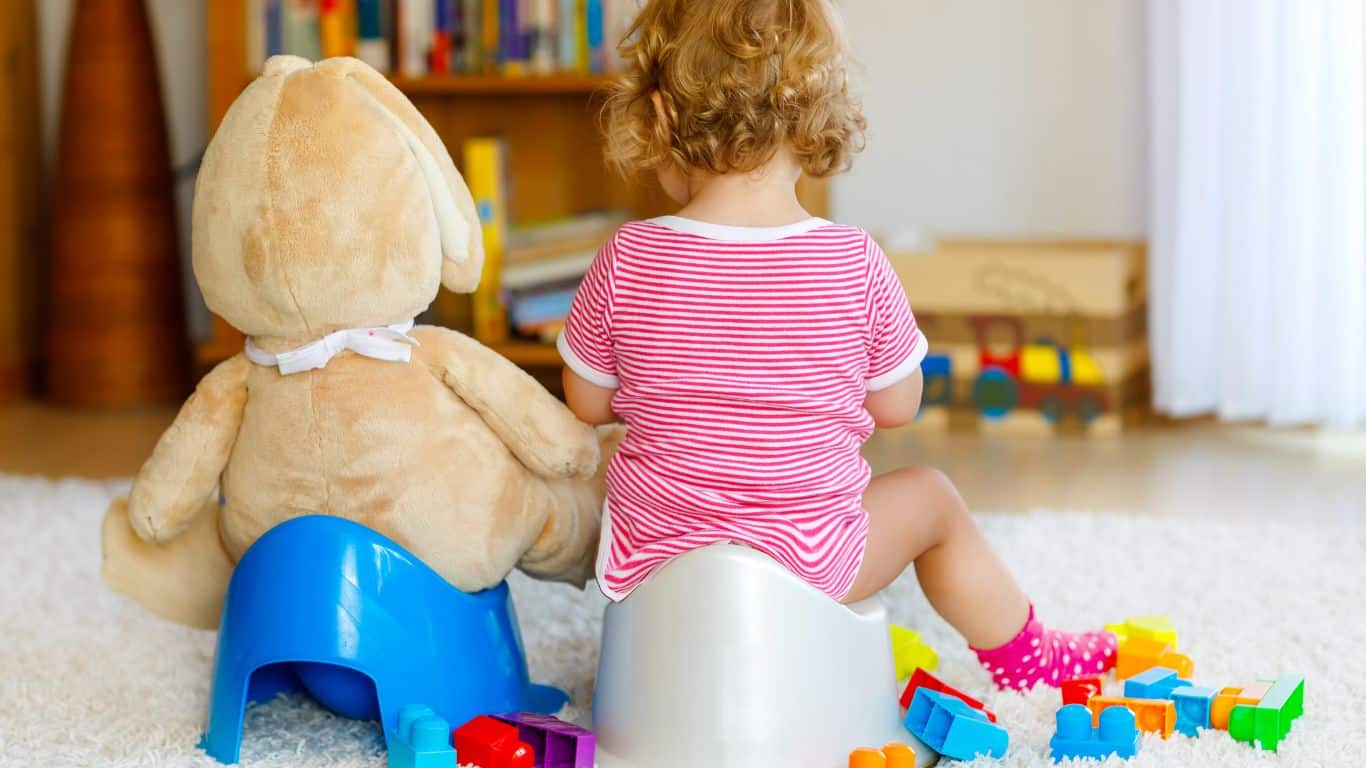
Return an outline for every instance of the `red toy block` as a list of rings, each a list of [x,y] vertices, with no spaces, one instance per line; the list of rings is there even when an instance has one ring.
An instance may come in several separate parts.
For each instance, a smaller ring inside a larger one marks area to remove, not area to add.
[[[1062,682],[1060,687],[1063,705],[1076,704],[1086,705],[1091,697],[1102,695],[1102,678],[1097,676],[1077,678]]]
[[[456,764],[461,765],[473,765],[479,768],[534,768],[535,758],[533,749],[526,743],[519,740],[517,727],[486,716],[479,716],[453,731],[452,738],[456,753]]]
[[[984,713],[990,722],[995,723],[997,718],[991,711],[987,710],[982,702],[944,683],[922,668],[917,668],[912,675],[900,699],[901,708],[908,708],[914,697],[916,690],[922,687],[935,692],[952,696],[961,700],[971,707]]]

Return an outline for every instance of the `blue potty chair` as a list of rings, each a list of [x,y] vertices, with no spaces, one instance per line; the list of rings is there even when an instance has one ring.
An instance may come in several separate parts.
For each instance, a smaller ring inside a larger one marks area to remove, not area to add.
[[[330,710],[347,717],[380,721],[386,736],[398,726],[399,709],[408,704],[424,704],[455,726],[481,714],[529,711],[554,714],[568,699],[557,689],[530,684],[517,618],[507,584],[473,594],[461,592],[396,543],[364,526],[336,517],[306,516],[281,523],[258,539],[238,562],[227,591],[219,633],[207,731],[200,746],[220,763],[238,762],[246,705],[265,702],[284,691],[305,690]]]

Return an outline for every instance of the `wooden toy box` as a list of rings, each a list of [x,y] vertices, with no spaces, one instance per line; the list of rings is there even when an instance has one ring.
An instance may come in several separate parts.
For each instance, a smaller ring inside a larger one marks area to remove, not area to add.
[[[1146,414],[1149,399],[1146,312],[1147,289],[1144,245],[1132,242],[943,240],[931,251],[888,252],[923,331],[931,344],[924,366],[926,386],[920,426],[1016,431],[1114,433]]]

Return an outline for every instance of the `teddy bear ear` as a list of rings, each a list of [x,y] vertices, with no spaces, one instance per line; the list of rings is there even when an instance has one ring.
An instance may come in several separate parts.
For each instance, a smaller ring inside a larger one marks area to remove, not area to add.
[[[460,293],[472,292],[479,284],[484,258],[481,229],[476,208],[467,186],[455,167],[445,147],[428,122],[397,88],[371,67],[358,59],[334,57],[316,65],[324,70],[333,69],[361,88],[374,100],[412,154],[427,190],[439,230],[442,255],[442,284],[449,290]]]

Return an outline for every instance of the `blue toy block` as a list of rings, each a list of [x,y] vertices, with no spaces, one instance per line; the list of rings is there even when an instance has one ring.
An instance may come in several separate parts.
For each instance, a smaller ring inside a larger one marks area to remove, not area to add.
[[[388,733],[388,768],[449,768],[455,764],[456,754],[450,740],[451,728],[448,722],[436,716],[431,708],[420,705],[406,705],[400,711],[398,718],[398,728]]]
[[[1177,688],[1190,685],[1189,681],[1180,679],[1176,670],[1164,667],[1153,667],[1128,679],[1125,683],[1124,694],[1125,698],[1154,699],[1165,699],[1169,697],[1170,692]]]
[[[1129,708],[1120,706],[1108,707],[1101,712],[1097,729],[1092,727],[1092,714],[1086,705],[1071,704],[1063,707],[1056,714],[1057,731],[1050,743],[1050,757],[1055,762],[1068,758],[1103,758],[1113,753],[1123,759],[1129,759],[1135,756],[1139,750],[1141,741],[1134,714]]]
[[[1172,690],[1167,696],[1175,703],[1177,719],[1175,726],[1177,731],[1188,736],[1197,737],[1199,728],[1211,729],[1210,714],[1213,702],[1218,693],[1217,689],[1185,685]]]
[[[939,693],[922,687],[917,690],[905,717],[905,727],[929,747],[942,755],[953,759],[968,760],[978,756],[1003,757],[1008,747],[1008,733],[1004,728],[989,721],[985,714],[953,696]]]

